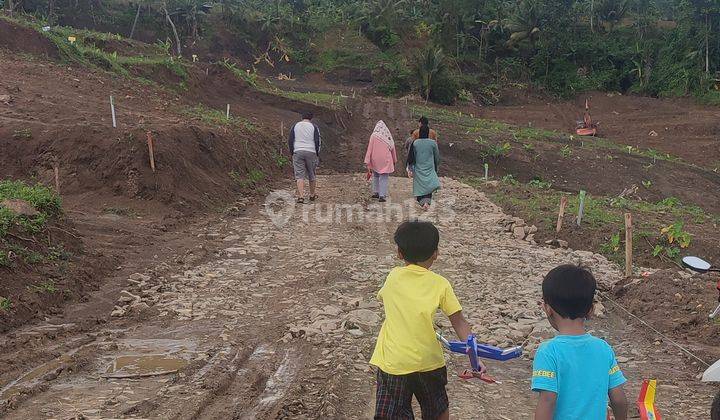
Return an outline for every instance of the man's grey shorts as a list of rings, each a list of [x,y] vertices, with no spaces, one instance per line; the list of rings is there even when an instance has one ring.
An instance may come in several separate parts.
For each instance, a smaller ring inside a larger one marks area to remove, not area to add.
[[[294,153],[293,156],[293,162],[295,180],[306,179],[313,182],[316,178],[316,169],[318,165],[318,157],[316,153],[302,150]]]

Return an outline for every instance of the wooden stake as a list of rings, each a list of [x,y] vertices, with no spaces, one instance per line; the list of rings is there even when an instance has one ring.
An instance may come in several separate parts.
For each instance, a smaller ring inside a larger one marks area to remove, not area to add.
[[[226,119],[230,120],[230,104],[227,104],[226,115]]]
[[[60,192],[59,172],[59,164],[55,163],[53,166],[54,173],[54,177],[56,192],[59,196]]]
[[[154,151],[152,134],[149,130],[147,133],[147,142],[149,154],[150,164],[153,174],[155,171]]]
[[[487,163],[485,163],[484,166],[484,180],[487,181],[488,181],[489,164]]]
[[[632,217],[631,213],[624,213],[625,223],[625,273],[626,277],[631,277],[633,269],[632,271],[633,266],[632,261],[632,248],[633,236]]]
[[[560,207],[558,215],[557,223],[556,228],[556,233],[559,233],[561,230],[565,213],[566,208],[568,203],[568,197],[566,196],[562,196],[560,202]]]
[[[115,128],[117,127],[116,120],[116,116],[114,102],[113,96],[110,96],[110,102],[111,108],[112,120],[113,128]]]
[[[584,212],[586,193],[584,190],[581,190],[579,194],[579,202],[577,220],[577,226],[580,227],[584,213]]]

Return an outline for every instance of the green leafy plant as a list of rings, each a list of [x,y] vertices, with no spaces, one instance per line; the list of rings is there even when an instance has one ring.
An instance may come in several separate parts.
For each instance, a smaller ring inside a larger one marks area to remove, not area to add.
[[[501,179],[502,182],[511,185],[518,185],[519,183],[512,174],[506,174],[508,175],[504,175]]]
[[[569,157],[572,153],[572,151],[569,145],[564,145],[560,150],[560,152],[561,156],[565,158]]]
[[[289,158],[286,156],[282,154],[278,153],[276,153],[274,157],[275,162],[278,167],[282,168],[289,164]]]
[[[600,249],[601,253],[610,255],[615,254],[620,250],[621,242],[621,236],[619,232],[617,232],[611,236],[608,241],[600,245]]]
[[[10,299],[5,297],[0,297],[0,311],[7,311],[11,308],[12,304],[12,303]]]
[[[51,280],[46,280],[37,285],[28,286],[29,290],[40,293],[54,293],[58,290],[53,281]]]
[[[540,189],[547,189],[551,188],[552,184],[552,183],[548,182],[536,177],[529,181],[528,184],[531,188],[532,187]]]
[[[17,140],[24,139],[31,139],[33,136],[31,130],[26,128],[27,129],[19,129],[14,131],[12,137]]]
[[[652,185],[652,181],[648,180],[643,180],[642,183],[643,187],[647,189],[650,189]]]

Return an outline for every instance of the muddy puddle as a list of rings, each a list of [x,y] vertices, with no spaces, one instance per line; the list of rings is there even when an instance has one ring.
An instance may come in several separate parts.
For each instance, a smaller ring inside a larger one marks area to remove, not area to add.
[[[189,361],[180,357],[167,354],[152,354],[148,355],[125,355],[116,357],[108,368],[106,374],[102,377],[111,378],[137,378],[162,375],[174,373],[188,365]]]

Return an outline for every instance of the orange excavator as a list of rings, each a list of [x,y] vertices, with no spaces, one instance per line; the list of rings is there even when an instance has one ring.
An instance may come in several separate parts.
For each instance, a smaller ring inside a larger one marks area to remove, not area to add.
[[[576,134],[580,136],[596,136],[597,134],[599,123],[592,121],[589,110],[589,101],[587,98],[585,101],[585,110],[584,115],[582,121],[578,121],[576,127]]]

